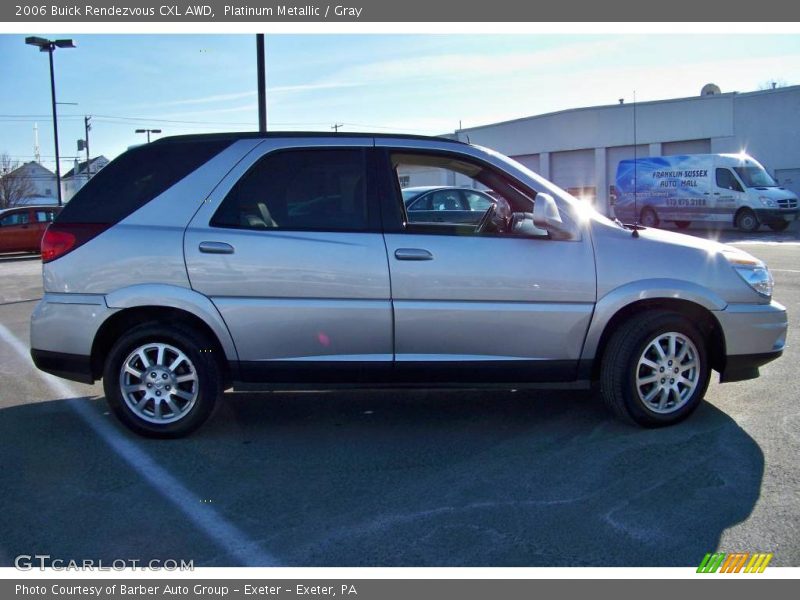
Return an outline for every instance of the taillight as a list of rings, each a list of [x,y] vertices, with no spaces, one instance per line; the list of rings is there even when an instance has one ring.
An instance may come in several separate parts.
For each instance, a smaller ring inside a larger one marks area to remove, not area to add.
[[[41,254],[42,262],[46,263],[61,257],[89,241],[107,229],[110,225],[104,224],[91,224],[51,223],[44,233],[41,244]]]

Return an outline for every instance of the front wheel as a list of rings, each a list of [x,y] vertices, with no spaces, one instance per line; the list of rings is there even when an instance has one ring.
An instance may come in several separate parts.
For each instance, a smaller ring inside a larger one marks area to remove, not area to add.
[[[688,417],[699,405],[706,391],[710,374],[706,346],[703,337],[690,320],[677,313],[665,311],[649,311],[635,316],[612,334],[602,360],[601,369],[601,394],[606,405],[619,417],[646,427],[657,427],[676,423]]]
[[[205,336],[188,328],[152,323],[147,323],[130,330],[115,343],[108,356],[104,370],[104,389],[107,400],[114,413],[125,425],[138,434],[148,437],[172,438],[187,435],[205,422],[222,392],[222,373],[211,343]]]

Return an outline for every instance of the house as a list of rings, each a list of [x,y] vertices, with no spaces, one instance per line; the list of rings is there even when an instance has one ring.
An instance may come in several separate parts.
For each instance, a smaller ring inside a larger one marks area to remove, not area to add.
[[[79,163],[76,158],[74,167],[65,173],[62,177],[62,183],[63,199],[65,203],[74,196],[80,188],[88,182],[88,180],[109,163],[109,159],[101,155]]]
[[[6,173],[0,174],[0,178],[5,181],[0,186],[3,195],[7,194],[11,203],[16,204],[57,204],[57,179],[55,173],[32,160]]]

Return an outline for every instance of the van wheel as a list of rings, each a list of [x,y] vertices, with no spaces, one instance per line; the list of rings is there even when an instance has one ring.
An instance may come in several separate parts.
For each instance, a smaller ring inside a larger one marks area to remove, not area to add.
[[[222,394],[222,376],[220,366],[212,350],[212,344],[204,335],[184,327],[145,323],[129,331],[114,344],[105,363],[103,384],[108,403],[119,419],[131,430],[146,437],[173,438],[186,435],[201,426],[211,413],[217,399]]]
[[[758,219],[753,211],[748,208],[743,208],[737,215],[735,221],[735,226],[740,230],[746,232],[755,232],[760,226]]]
[[[640,218],[640,224],[646,227],[650,227],[654,228],[658,227],[660,222],[657,214],[653,208],[647,207],[642,210]]]
[[[690,227],[691,223],[691,221],[675,221],[675,224],[678,229],[686,229]]]
[[[688,417],[699,405],[707,389],[710,372],[706,347],[703,337],[689,319],[677,313],[666,311],[647,311],[630,319],[612,335],[602,359],[601,370],[601,395],[608,408],[620,418],[647,427],[657,427],[676,423]]]
[[[768,224],[768,227],[772,230],[777,232],[781,232],[787,229],[789,225],[789,221],[779,221]]]

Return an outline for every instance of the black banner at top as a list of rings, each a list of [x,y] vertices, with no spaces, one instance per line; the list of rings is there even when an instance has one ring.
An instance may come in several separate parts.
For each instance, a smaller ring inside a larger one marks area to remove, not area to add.
[[[0,16],[4,22],[307,22],[606,22],[790,22],[800,21],[800,3],[789,3],[784,0],[761,0],[756,4],[739,0],[702,1],[692,0],[670,0],[666,3],[644,2],[640,0],[568,0],[528,2],[517,0],[457,0],[433,2],[429,0],[410,0],[378,2],[363,0],[346,0],[341,3],[320,2],[313,0],[291,3],[256,0],[42,0],[13,0],[0,5]]]

